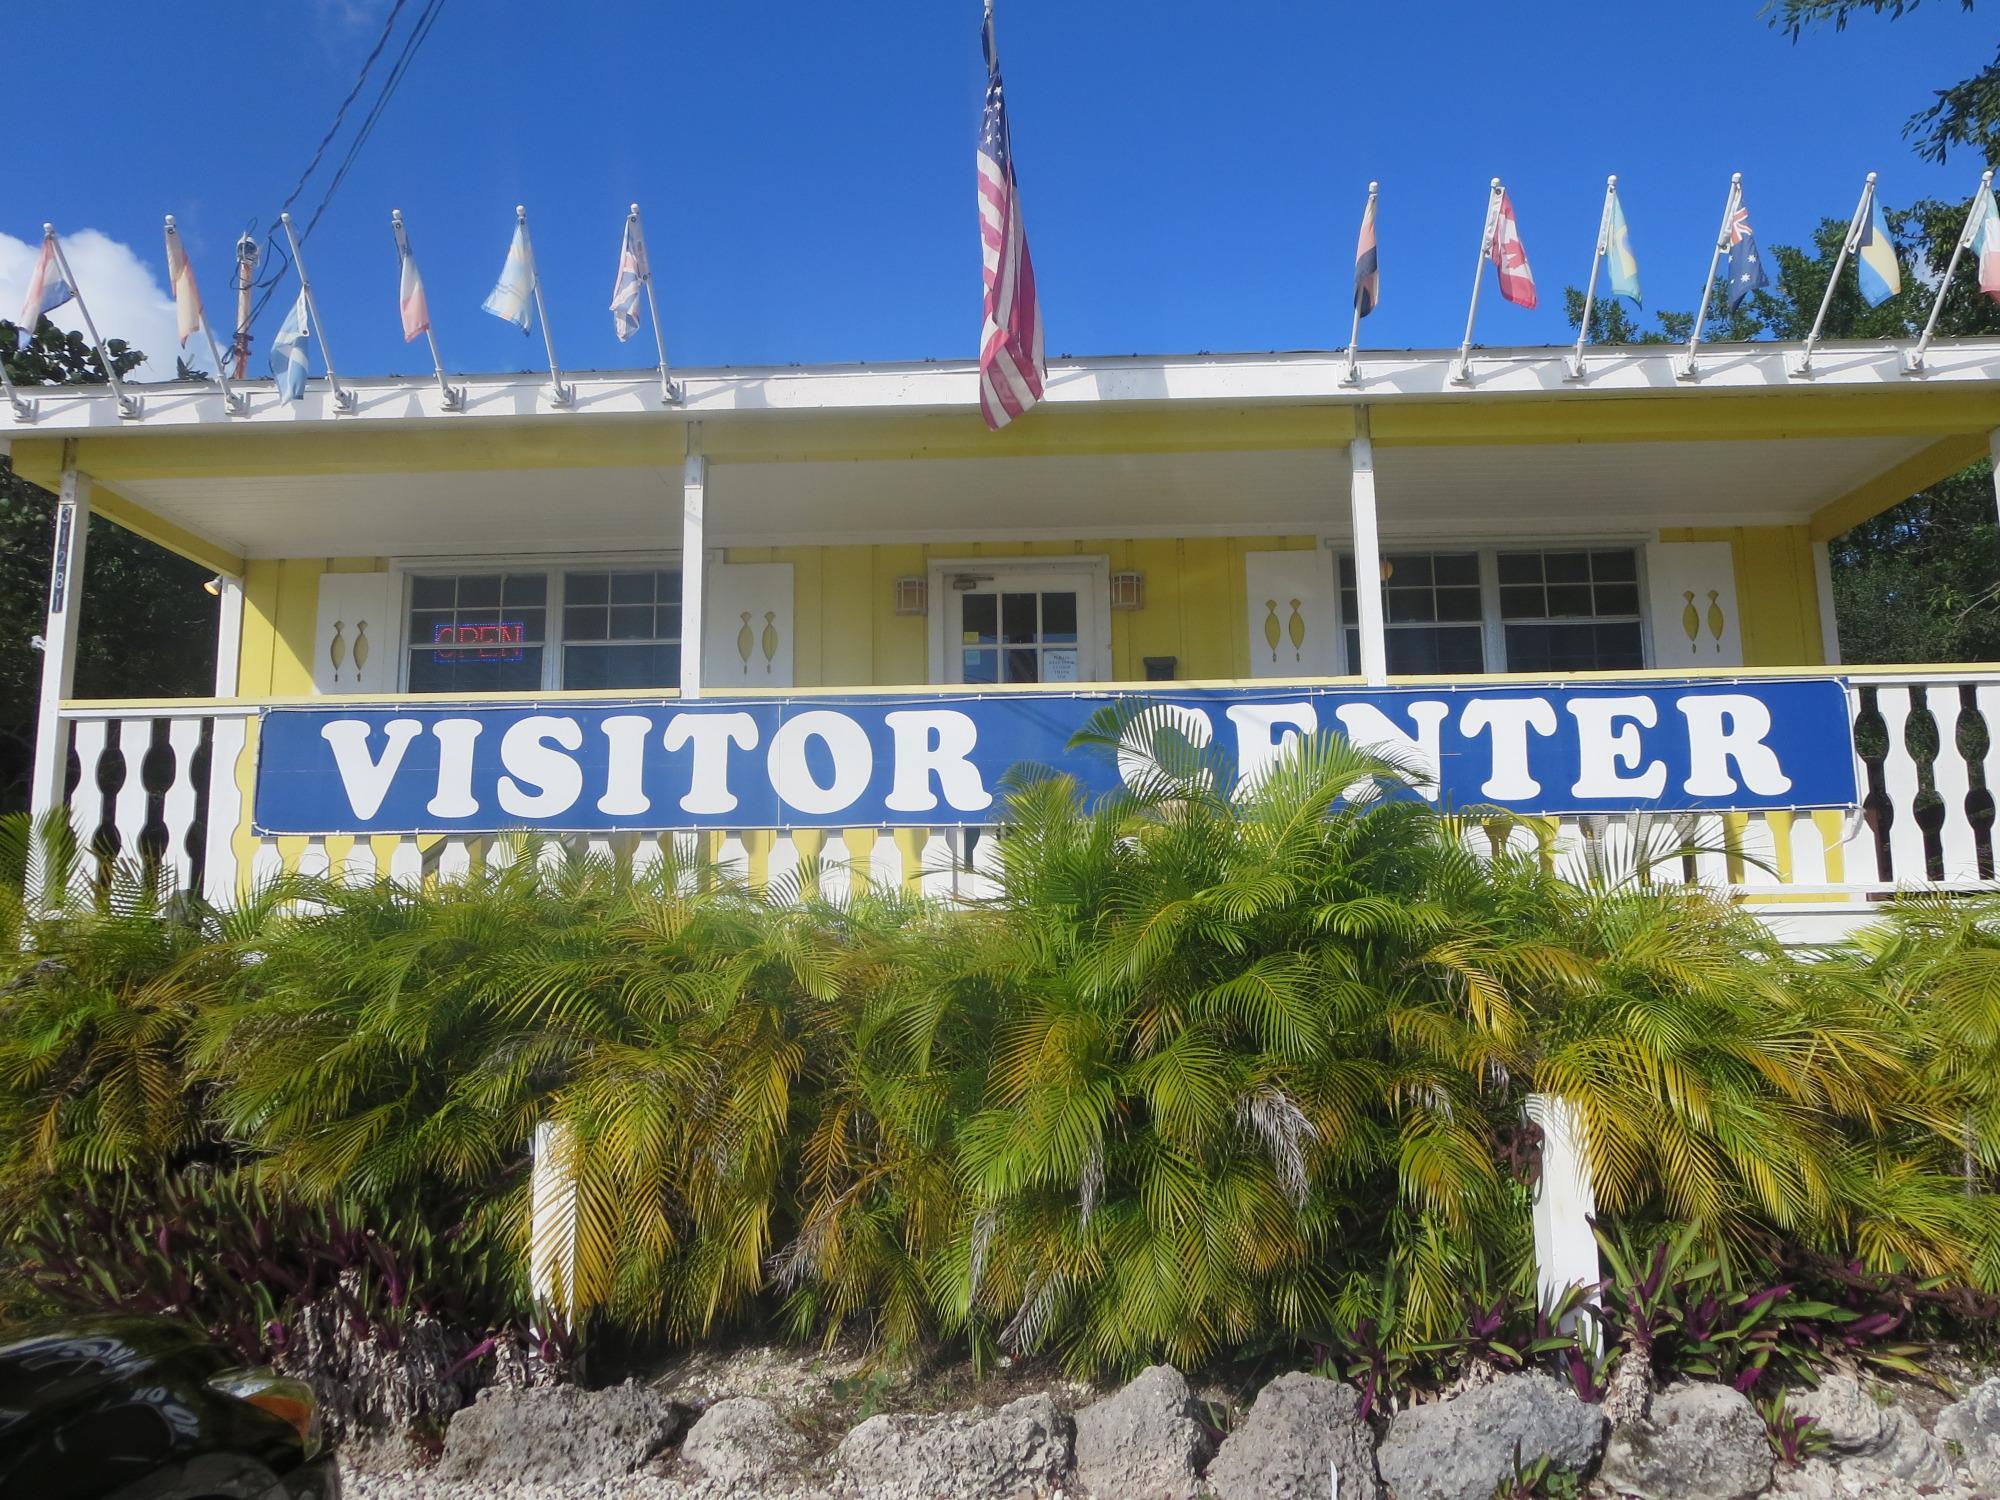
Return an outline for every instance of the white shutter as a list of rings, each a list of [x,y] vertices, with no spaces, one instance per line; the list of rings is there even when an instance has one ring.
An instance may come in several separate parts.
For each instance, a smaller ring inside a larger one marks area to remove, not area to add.
[[[397,603],[394,574],[382,573],[324,573],[320,577],[312,660],[314,690],[319,696],[391,692],[396,678],[394,657],[397,637]]]

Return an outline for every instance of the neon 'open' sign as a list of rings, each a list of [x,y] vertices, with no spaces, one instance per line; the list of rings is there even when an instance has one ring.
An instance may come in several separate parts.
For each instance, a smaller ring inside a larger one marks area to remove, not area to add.
[[[519,663],[525,658],[522,646],[524,628],[522,622],[498,622],[481,624],[439,624],[434,627],[434,663],[439,664],[502,664]]]

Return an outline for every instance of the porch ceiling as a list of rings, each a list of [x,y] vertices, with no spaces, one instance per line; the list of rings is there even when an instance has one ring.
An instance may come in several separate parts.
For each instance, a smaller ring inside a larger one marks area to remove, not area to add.
[[[1348,459],[1344,446],[1227,452],[1113,453],[786,462],[713,462],[709,476],[708,525],[711,545],[1209,534],[1343,534],[1348,528]],[[1383,534],[1391,538],[1558,530],[1576,534],[1643,532],[1662,526],[1797,523],[1927,449],[1927,436],[1818,437],[1713,441],[1377,446],[1378,503]],[[116,493],[147,512],[243,557],[379,556],[677,546],[680,466],[151,478],[119,476]]]

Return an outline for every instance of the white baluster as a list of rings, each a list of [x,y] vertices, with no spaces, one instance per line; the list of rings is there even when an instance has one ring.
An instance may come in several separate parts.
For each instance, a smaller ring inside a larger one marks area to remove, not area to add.
[[[1901,686],[1884,686],[1877,689],[1877,705],[1886,730],[1887,746],[1882,766],[1882,777],[1892,816],[1889,835],[1893,880],[1899,887],[1928,883],[1924,835],[1916,817],[1915,802],[1920,789],[1919,769],[1905,742],[1912,705],[1911,689]]]
[[[1829,883],[1826,841],[1811,810],[1803,810],[1793,814],[1790,831],[1790,843],[1792,863],[1792,883],[1801,886],[1825,885]]]
[[[174,883],[178,889],[186,884],[183,877],[191,866],[188,839],[197,811],[197,787],[193,774],[193,763],[200,744],[202,719],[184,717],[169,720],[168,743],[173,760],[172,777],[164,797],[163,820],[168,834],[164,860],[174,873]]]
[[[1694,847],[1692,858],[1696,881],[1719,890],[1731,884],[1725,826],[1721,815],[1704,814],[1687,820],[1677,842],[1662,841],[1655,853],[1660,856],[1676,848]],[[1681,860],[1664,860],[1655,871],[1656,878],[1665,881],[1682,878]]]
[[[802,858],[791,832],[781,830],[776,835],[767,864],[765,883],[765,891],[788,900],[797,898],[800,884],[798,873]]]
[[[78,782],[70,797],[70,816],[80,848],[88,848],[102,821],[102,793],[99,787],[99,769],[108,741],[107,721],[93,719],[73,721],[73,742],[80,769]]]
[[[414,888],[421,884],[424,872],[424,856],[417,837],[411,833],[399,837],[390,859],[389,876],[395,882]]]
[[[323,837],[316,835],[309,838],[297,861],[296,874],[308,878],[324,878],[330,874],[331,864]]]
[[[372,885],[379,877],[380,872],[376,854],[371,840],[367,835],[356,836],[344,856],[341,869],[341,877],[346,884],[357,886]]]
[[[830,829],[825,831],[820,857],[819,891],[822,899],[843,906],[852,899],[855,883],[851,851],[843,838],[841,830]]]
[[[729,881],[741,883],[748,881],[750,870],[749,850],[739,830],[728,830],[719,843],[716,859],[718,871]]]
[[[1982,684],[1975,689],[1975,705],[1985,724],[1988,748],[1982,763],[1987,793],[2000,805],[2000,752],[2000,720],[2000,685]],[[1996,874],[2000,874],[2000,820],[1988,825],[1987,835],[1989,855],[1996,867]]]
[[[701,876],[700,867],[704,857],[706,835],[692,832],[679,832],[671,835],[669,843],[675,867],[675,891],[682,896],[692,895],[698,887]]]
[[[1961,710],[1961,696],[1956,682],[1932,682],[1926,689],[1926,702],[1937,728],[1938,748],[1932,768],[1935,790],[1942,800],[1944,817],[1939,831],[1943,881],[1956,883],[1977,882],[1979,878],[1975,832],[1965,808],[1971,785],[1968,767],[1958,744],[1957,725]]]
[[[982,835],[973,846],[972,871],[966,885],[967,894],[974,899],[985,900],[1001,895],[1001,867],[998,829],[989,827],[982,830]]]
[[[1742,856],[1740,881],[1744,886],[1771,887],[1780,883],[1775,833],[1767,815],[1763,813],[1752,813],[1739,832],[1739,851]],[[1809,818],[1809,813],[1798,815]]]
[[[442,841],[437,855],[436,868],[437,877],[441,882],[454,883],[462,882],[470,875],[473,866],[474,836],[454,833],[446,836]]]
[[[868,875],[873,883],[885,894],[900,891],[903,885],[903,853],[893,830],[879,830],[870,852]]]
[[[642,881],[651,877],[665,861],[665,854],[658,834],[647,833],[639,835],[633,850],[630,868],[634,881]]]
[[[276,839],[267,836],[258,839],[251,866],[251,874],[253,885],[260,888],[268,885],[284,874],[283,858]]]
[[[932,899],[947,900],[957,895],[957,873],[960,843],[957,829],[932,828],[927,830],[919,855],[918,885],[922,894]]]
[[[237,773],[248,735],[248,719],[238,715],[215,718],[210,750],[206,840],[204,858],[204,894],[210,905],[221,908],[233,905],[238,895],[239,877],[234,840],[243,816],[243,799]]]
[[[143,783],[142,764],[151,747],[154,719],[121,719],[119,751],[125,770],[124,779],[114,798],[114,825],[118,833],[120,859],[137,861],[140,857],[140,839],[146,820],[148,793]]]

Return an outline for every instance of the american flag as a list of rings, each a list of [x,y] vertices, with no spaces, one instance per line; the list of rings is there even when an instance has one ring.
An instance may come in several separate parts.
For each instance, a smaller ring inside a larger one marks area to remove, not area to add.
[[[989,76],[977,162],[983,255],[984,301],[980,361],[981,412],[990,430],[998,430],[1042,399],[1045,375],[1044,334],[1029,249],[1021,216],[990,4],[984,18],[983,45]]]

